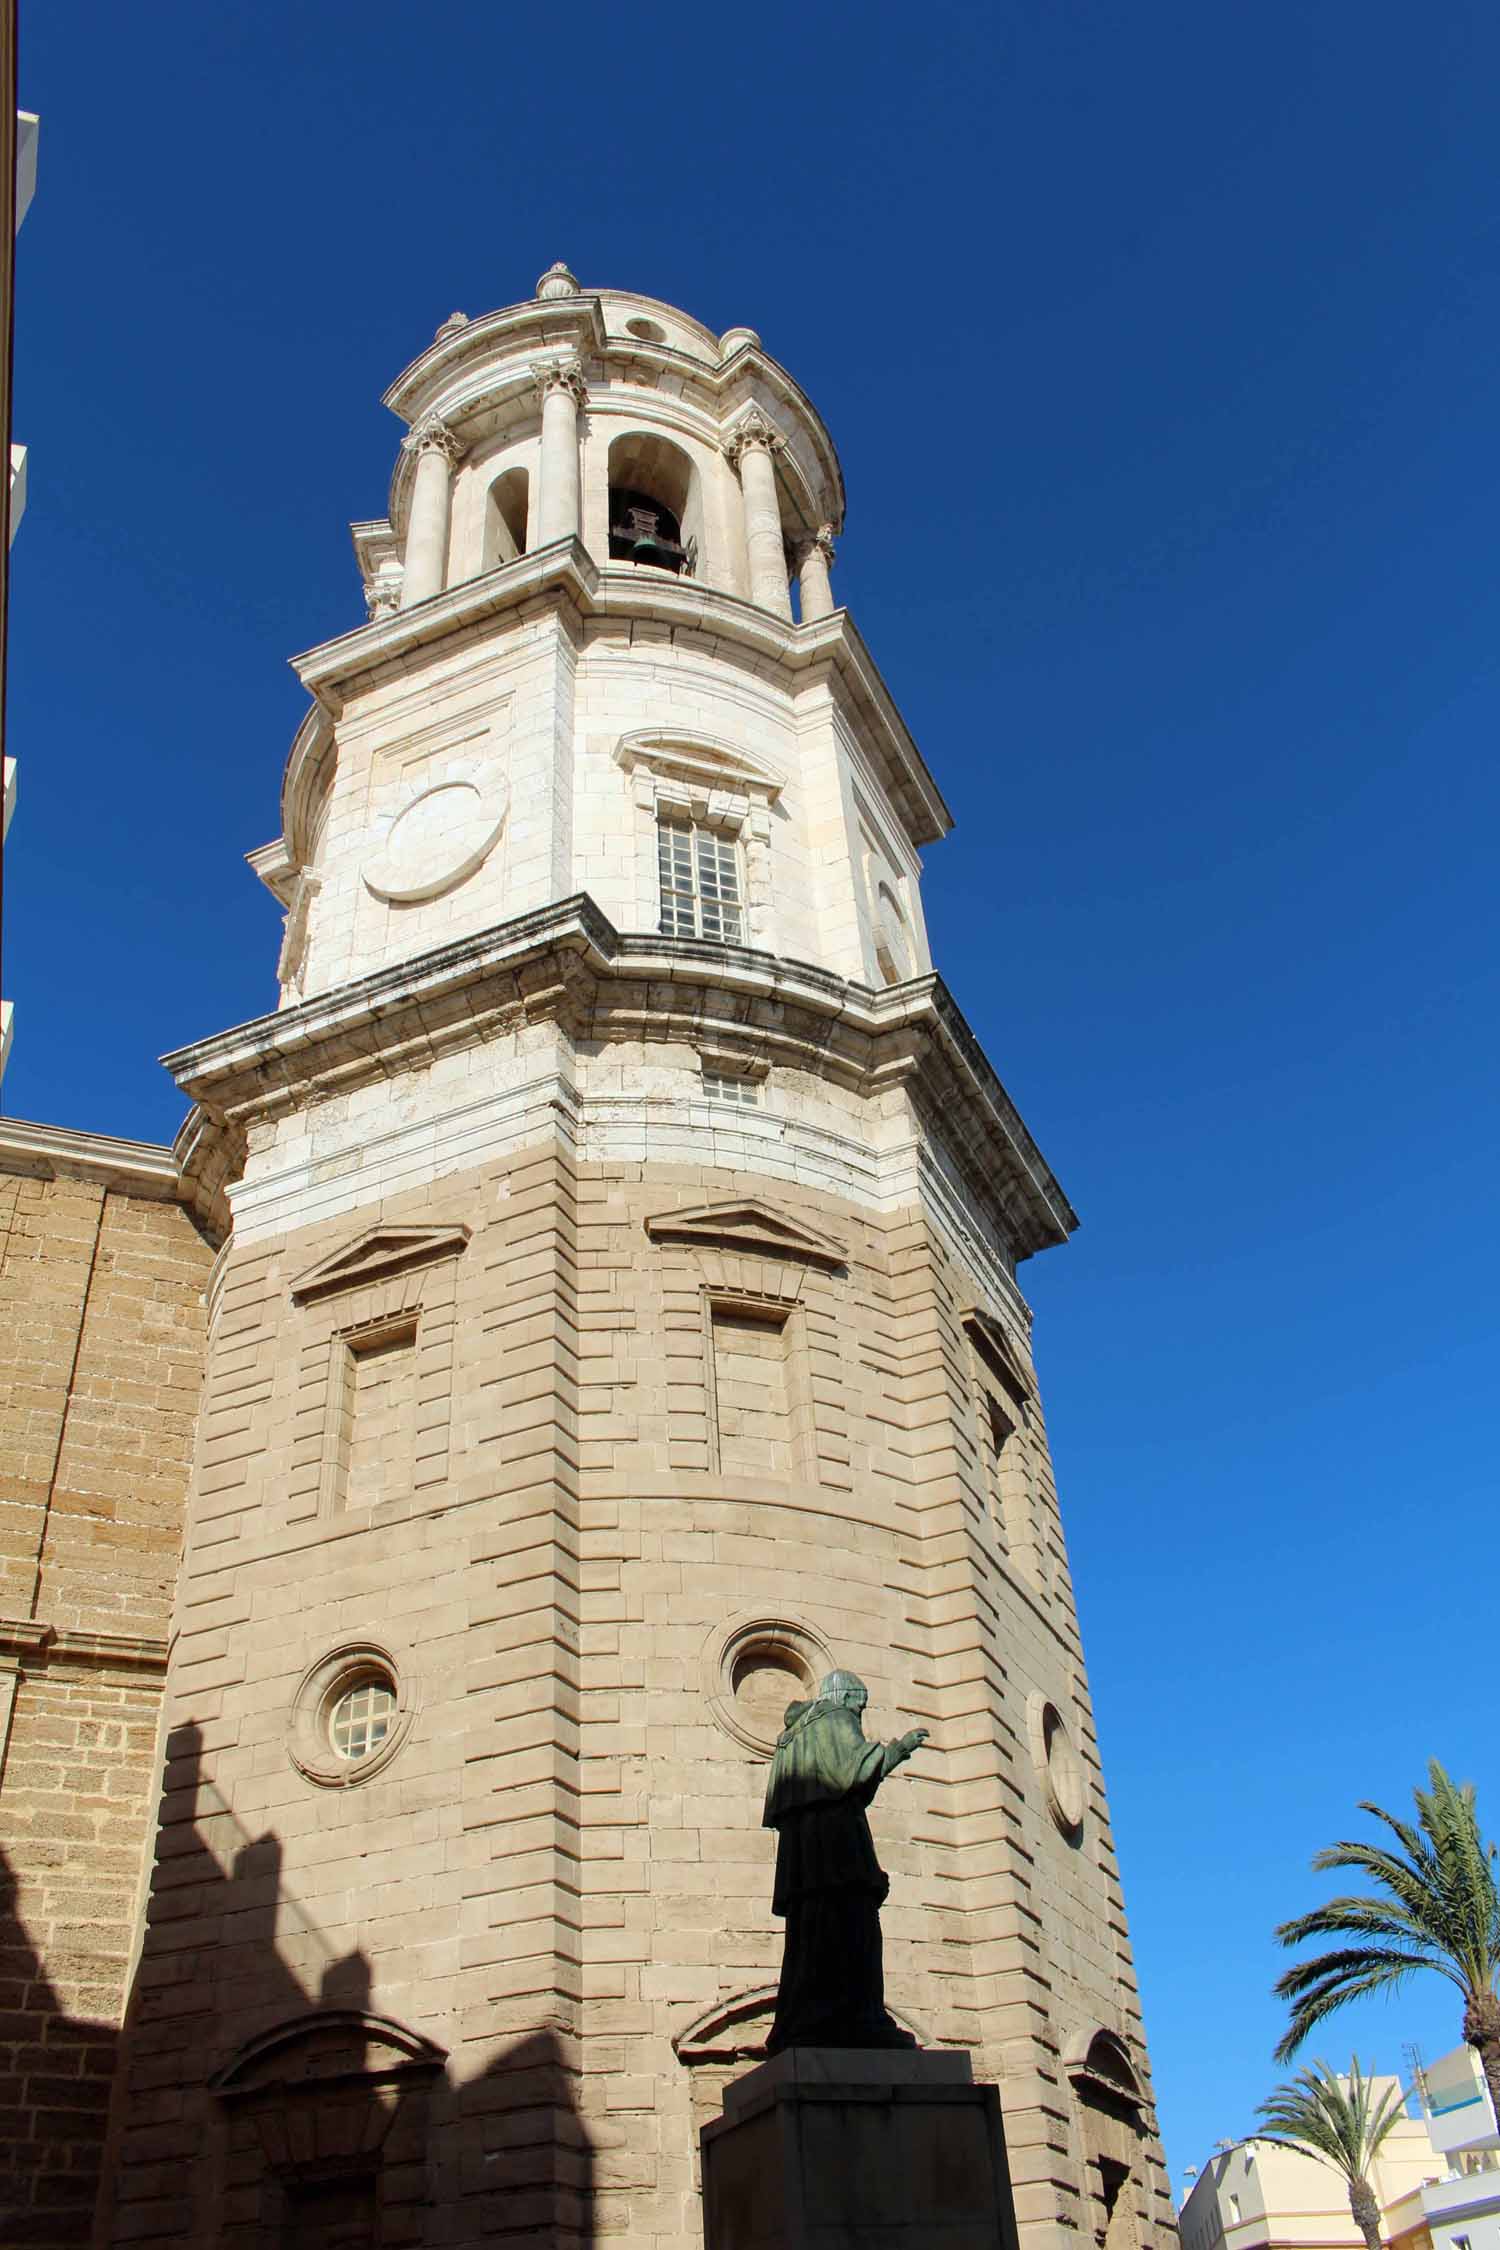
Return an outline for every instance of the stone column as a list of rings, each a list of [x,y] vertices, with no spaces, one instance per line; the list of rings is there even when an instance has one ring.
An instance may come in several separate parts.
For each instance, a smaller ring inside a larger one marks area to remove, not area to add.
[[[436,415],[427,415],[411,431],[403,442],[403,450],[415,456],[415,469],[409,505],[401,608],[408,608],[441,592],[445,584],[450,517],[452,471],[463,450],[451,429]]]
[[[776,488],[774,456],[786,443],[766,416],[755,407],[741,418],[725,441],[725,451],[739,474],[743,495],[751,595],[752,600],[790,621],[791,609],[787,569]]]
[[[815,536],[802,544],[798,556],[801,621],[806,623],[832,615],[835,605],[829,578],[835,550],[832,527],[825,524],[820,526]]]
[[[537,544],[542,545],[564,538],[581,536],[581,497],[578,430],[578,412],[587,395],[582,366],[577,358],[568,358],[539,367],[535,378],[542,405]]]

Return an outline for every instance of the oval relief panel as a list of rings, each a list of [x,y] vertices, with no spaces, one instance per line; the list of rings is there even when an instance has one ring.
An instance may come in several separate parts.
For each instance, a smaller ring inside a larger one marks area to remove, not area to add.
[[[509,794],[503,781],[449,778],[423,789],[395,815],[384,841],[363,868],[363,882],[374,895],[391,903],[408,904],[429,900],[458,885],[476,871],[491,851],[503,828]]]
[[[1076,1844],[1081,1838],[1088,1800],[1086,1771],[1062,1714],[1052,1702],[1038,1692],[1029,1698],[1027,1716],[1033,1759],[1042,1783],[1047,1805],[1056,1826],[1069,1841]]]

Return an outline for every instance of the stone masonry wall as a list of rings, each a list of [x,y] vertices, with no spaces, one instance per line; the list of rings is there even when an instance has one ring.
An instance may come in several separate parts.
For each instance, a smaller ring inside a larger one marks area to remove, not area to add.
[[[888,1215],[710,1166],[577,1162],[562,1119],[535,1145],[230,1255],[215,1332],[169,1689],[166,1780],[108,2240],[189,2245],[256,2241],[310,2185],[306,2162],[348,2167],[350,2122],[311,2064],[257,2058],[308,2055],[334,2009],[367,2045],[422,2045],[423,2180],[402,2160],[361,2176],[389,2242],[535,2237],[685,2250],[699,2240],[695,2128],[764,2037],[780,1952],[760,1794],[781,1704],[834,1661],[869,1680],[872,1732],[928,1724],[934,1741],[876,1800],[872,1826],[894,1889],[886,1921],[889,1998],[926,2043],[964,2045],[1000,2084],[1027,2250],[1103,2236],[1098,2162],[1076,2063],[1096,2032],[1115,2038],[1146,2088],[1142,2035],[1062,1542],[1019,1300],[991,1310],[1003,1337],[976,1358],[973,1279],[918,1208]],[[409,1348],[417,1401],[406,1482],[364,1505],[343,1485],[343,1358],[373,1335]],[[366,1657],[400,1684],[394,1754],[362,1777],[319,1765],[319,1681]],[[1171,2216],[1148,2106],[1133,2151],[1127,2243],[1160,2240]],[[999,1384],[1025,1437],[1020,1503],[984,1454],[983,1385]],[[1070,1740],[1073,1768],[1044,1748],[1048,1710]],[[777,1244],[743,1203],[749,1192],[793,1235]]]
[[[203,1354],[203,1292],[213,1253],[181,1209],[89,1179],[0,1174],[0,1894],[0,2236],[18,2248],[82,2239],[92,2214],[152,1804],[161,1686]]]

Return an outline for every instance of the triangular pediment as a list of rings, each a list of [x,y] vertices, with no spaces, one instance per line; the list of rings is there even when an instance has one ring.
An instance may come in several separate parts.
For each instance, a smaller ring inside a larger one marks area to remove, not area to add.
[[[292,1300],[298,1304],[346,1291],[460,1254],[469,1240],[469,1229],[461,1225],[439,1228],[381,1226],[362,1233],[299,1278],[292,1287]]]
[[[975,1349],[1001,1381],[1009,1386],[1024,1400],[1033,1396],[1034,1385],[1002,1326],[980,1306],[974,1304],[962,1314],[963,1324]]]
[[[646,1232],[655,1241],[689,1242],[717,1249],[740,1249],[764,1255],[778,1255],[829,1268],[842,1266],[846,1260],[843,1246],[832,1238],[816,1232],[761,1199],[736,1198],[693,1209],[659,1213],[646,1220]]]

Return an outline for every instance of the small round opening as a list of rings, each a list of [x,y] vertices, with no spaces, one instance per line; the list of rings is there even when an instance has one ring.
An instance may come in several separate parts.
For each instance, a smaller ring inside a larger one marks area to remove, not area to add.
[[[653,343],[663,343],[666,339],[666,333],[660,325],[644,317],[636,317],[628,320],[625,325],[627,333],[641,340]]]
[[[372,1675],[346,1688],[334,1701],[328,1713],[329,1740],[337,1757],[354,1764],[370,1756],[384,1741],[394,1723],[397,1699],[390,1683]]]

